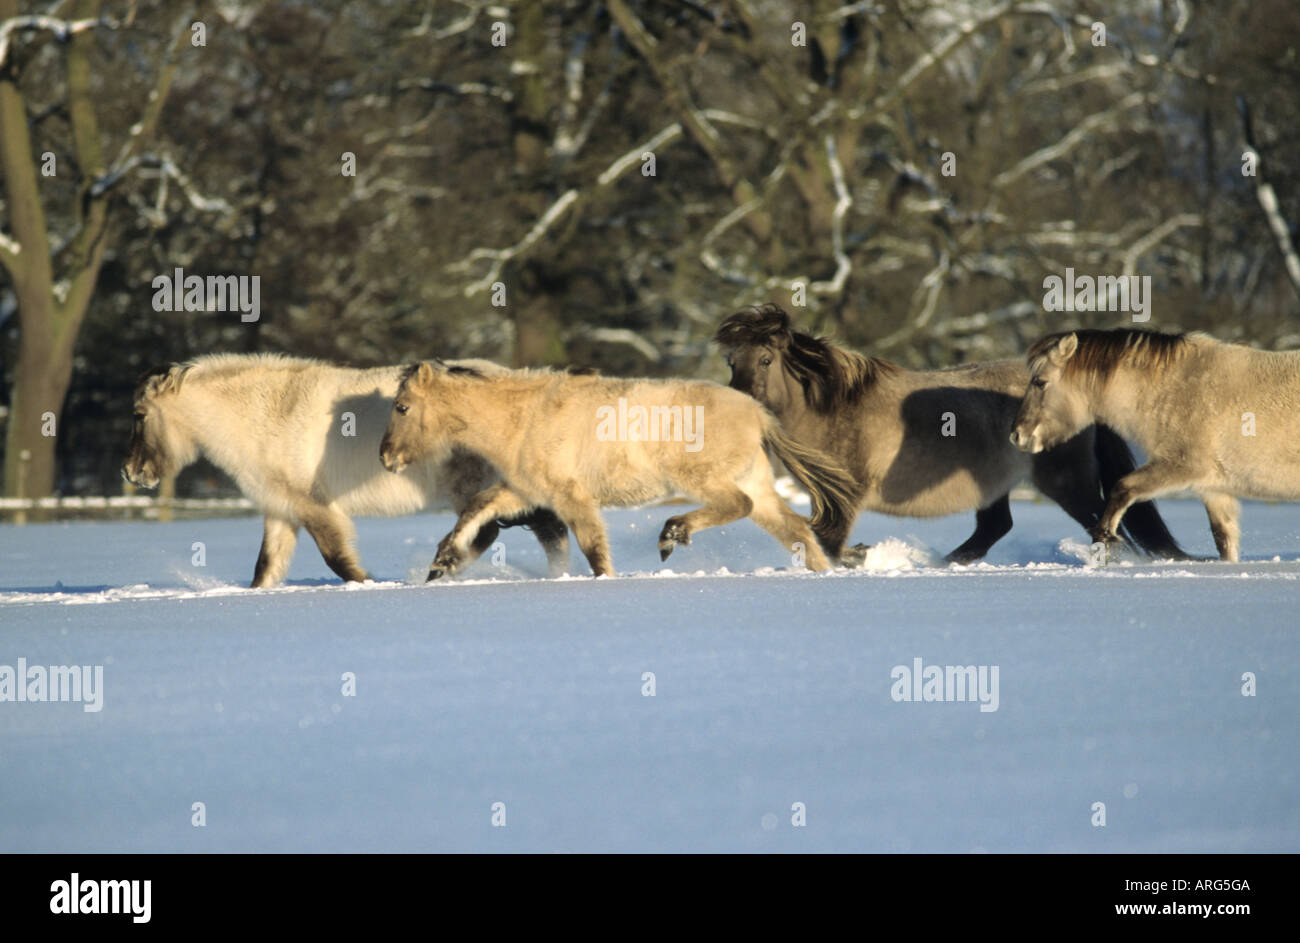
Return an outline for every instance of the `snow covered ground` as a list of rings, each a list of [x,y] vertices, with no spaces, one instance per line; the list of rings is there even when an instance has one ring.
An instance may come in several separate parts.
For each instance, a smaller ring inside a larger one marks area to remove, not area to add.
[[[882,541],[864,570],[816,576],[792,569],[787,552],[747,521],[704,533],[660,566],[654,541],[668,509],[608,512],[618,579],[545,579],[541,549],[522,529],[503,533],[504,560],[482,560],[455,582],[419,583],[450,515],[359,522],[361,558],[382,583],[343,587],[304,537],[285,589],[246,591],[261,534],[259,519],[0,526],[0,665],[103,665],[102,711],[74,703],[0,703],[0,851],[696,850],[701,851],[1300,851],[1300,655],[1300,506],[1246,506],[1242,565],[1121,563],[1101,569],[1086,566],[1085,536],[1054,506],[1016,503],[1016,527],[981,565],[948,568],[934,561],[970,533],[970,514],[930,522],[862,516],[853,540]],[[997,667],[997,710],[973,702],[898,702],[894,668],[922,665]],[[1201,506],[1174,500],[1161,506],[1185,547],[1213,551]],[[1257,696],[1242,696],[1244,673],[1254,673]],[[206,826],[193,827],[194,803],[203,803]],[[345,672],[355,675],[355,696],[343,694]],[[573,573],[588,573],[575,547]]]

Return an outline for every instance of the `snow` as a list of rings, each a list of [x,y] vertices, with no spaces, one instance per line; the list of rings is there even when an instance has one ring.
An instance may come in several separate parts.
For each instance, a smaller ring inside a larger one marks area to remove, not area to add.
[[[793,568],[788,552],[746,520],[701,534],[660,565],[654,539],[673,507],[607,512],[618,578],[593,580],[575,548],[573,576],[549,580],[538,543],[522,529],[503,532],[504,560],[486,557],[453,582],[421,583],[437,540],[453,523],[449,514],[358,521],[361,557],[378,582],[343,586],[304,536],[285,588],[247,591],[261,536],[258,518],[0,526],[0,665],[104,665],[103,710],[89,713],[74,703],[0,703],[0,851],[1300,851],[1300,662],[1295,613],[1300,594],[1300,506],[1245,506],[1242,564],[1122,561],[1100,569],[1087,565],[1086,536],[1054,505],[1013,503],[1016,528],[979,565],[946,567],[941,556],[970,534],[972,515],[925,521],[862,516],[852,540],[876,543],[863,570],[814,575]],[[999,705],[894,701],[892,671],[919,658],[928,666],[998,666]],[[1203,509],[1192,501],[1160,505],[1185,547],[1213,553]],[[1242,696],[1243,673],[1255,673],[1258,696]],[[206,827],[192,826],[193,803],[205,803]],[[1095,802],[1105,803],[1106,827],[1092,826]],[[506,827],[491,825],[496,802],[505,803]],[[343,696],[344,672],[355,674],[356,696]],[[655,696],[643,696],[643,673],[654,672]],[[804,806],[807,826],[792,825],[795,802]],[[206,566],[191,564],[201,541]]]

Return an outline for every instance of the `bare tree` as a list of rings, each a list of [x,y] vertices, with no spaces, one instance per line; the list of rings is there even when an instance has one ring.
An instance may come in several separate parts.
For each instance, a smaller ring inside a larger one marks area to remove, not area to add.
[[[71,377],[75,344],[95,287],[110,235],[110,196],[114,183],[135,166],[151,140],[177,68],[177,55],[189,36],[190,10],[177,18],[167,48],[157,65],[153,87],[126,137],[111,157],[98,122],[92,63],[97,33],[131,28],[131,24],[101,17],[100,0],[76,0],[69,20],[18,15],[17,0],[0,0],[0,170],[3,174],[8,233],[0,239],[0,260],[13,282],[19,328],[18,353],[5,438],[4,493],[44,496],[54,489],[55,427]],[[62,47],[66,82],[65,105],[73,153],[50,156],[80,175],[70,231],[51,235],[51,218],[43,200],[43,160],[33,152],[28,105],[21,86],[19,43],[34,34],[48,34]]]

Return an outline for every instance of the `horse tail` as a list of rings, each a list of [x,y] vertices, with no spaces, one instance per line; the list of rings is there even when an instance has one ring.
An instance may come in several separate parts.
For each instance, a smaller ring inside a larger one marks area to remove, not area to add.
[[[856,493],[859,484],[834,458],[818,450],[802,445],[783,431],[775,419],[768,417],[768,424],[763,433],[763,444],[771,449],[792,474],[810,494],[813,512],[810,518],[810,525],[816,533],[848,527],[852,522],[857,508]]]
[[[1180,547],[1166,525],[1153,501],[1141,501],[1133,504],[1123,516],[1122,527],[1129,542],[1152,556],[1177,559],[1191,559],[1190,555]],[[1118,481],[1136,468],[1135,458],[1124,439],[1107,426],[1098,423],[1095,428],[1094,453],[1097,460],[1103,497],[1108,501]]]

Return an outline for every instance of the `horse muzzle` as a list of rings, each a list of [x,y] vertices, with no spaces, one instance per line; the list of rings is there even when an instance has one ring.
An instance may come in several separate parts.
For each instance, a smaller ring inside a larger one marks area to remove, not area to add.
[[[1011,443],[1021,450],[1035,454],[1039,453],[1043,451],[1043,446],[1039,437],[1036,432],[1031,434],[1024,434],[1019,428],[1013,428],[1010,437]]]
[[[384,468],[390,472],[395,473],[399,473],[405,468],[407,463],[398,459],[386,445],[381,448],[379,458]]]
[[[128,464],[124,464],[121,469],[122,479],[136,488],[151,489],[157,487],[160,482],[159,476],[153,475],[146,475],[143,469],[132,471]]]

